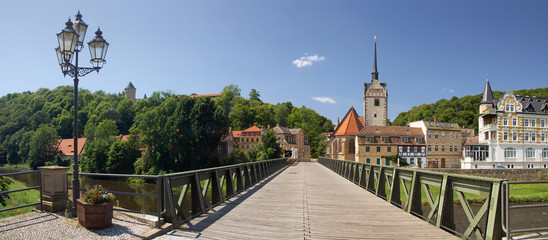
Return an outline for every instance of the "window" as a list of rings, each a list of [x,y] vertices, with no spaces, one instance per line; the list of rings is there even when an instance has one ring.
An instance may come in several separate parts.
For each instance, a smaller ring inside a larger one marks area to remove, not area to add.
[[[438,132],[436,132],[435,135],[435,139],[436,139],[440,138],[438,136]]]
[[[505,132],[503,134],[503,139],[504,141],[508,141],[508,134],[509,133]]]
[[[544,148],[542,151],[542,158],[547,159],[548,157],[548,148]]]
[[[445,152],[445,145],[442,145],[441,148],[442,152]]]
[[[355,142],[354,140],[350,140],[349,143],[349,153],[355,153]]]
[[[381,152],[381,147],[379,146],[377,147],[376,148],[376,152]]]
[[[507,158],[514,158],[516,157],[516,153],[515,148],[509,147],[507,148],[505,148],[504,153],[504,157]]]
[[[428,145],[428,152],[431,152],[432,150],[432,149],[431,145]]]
[[[398,147],[400,153],[403,152],[403,147],[401,146]]]
[[[527,127],[529,126],[529,119],[524,119],[524,126]]]
[[[391,152],[391,147],[389,145],[387,148],[387,152]]]
[[[453,139],[453,133],[450,133],[450,139]]]
[[[421,138],[416,138],[416,142],[421,143],[423,143],[423,139]]]
[[[412,166],[413,164],[414,166],[415,162],[414,158],[409,158],[409,161]]]
[[[402,142],[406,142],[405,143],[409,142],[409,139],[407,137],[403,137],[402,140]]]
[[[374,105],[376,106],[380,106],[380,100],[379,99],[375,99],[374,101]]]
[[[547,134],[543,133],[541,135],[541,142],[545,142],[546,140],[546,135]]]
[[[524,141],[529,141],[529,133],[524,133]]]
[[[366,152],[370,152],[370,147],[368,146],[366,146],[365,149]]]
[[[508,118],[504,117],[506,118],[503,118],[503,125],[506,126],[508,125]]]
[[[439,148],[438,150],[438,145],[435,145],[435,152],[438,152]]]
[[[370,163],[370,158],[366,158],[366,163]]]
[[[377,116],[376,112],[374,115],[374,118],[378,117]]]
[[[527,148],[526,151],[526,157],[529,158],[535,158],[535,150],[532,148]]]
[[[445,139],[445,132],[442,132],[441,137],[442,135],[442,139]]]
[[[506,111],[509,112],[514,112],[514,109],[515,105],[511,103],[507,103],[509,104],[506,104]]]
[[[386,166],[390,166],[390,160],[386,159],[385,160],[385,164]]]
[[[222,146],[218,146],[217,151],[218,154],[222,154],[223,152],[223,147]]]
[[[453,152],[453,147],[454,146],[450,145],[449,150],[449,152]]]
[[[431,132],[428,132],[428,138],[431,139],[432,137],[432,136]]]
[[[531,133],[531,141],[536,142],[536,133]]]
[[[517,141],[517,134],[518,133],[514,132],[512,134],[512,139],[513,141]]]
[[[513,126],[517,126],[517,118],[512,118],[512,124]]]
[[[411,152],[411,147],[409,146],[407,146],[407,152]]]
[[[455,133],[455,139],[458,139],[458,135],[459,134]]]
[[[421,152],[424,153],[425,151],[425,147],[423,145],[421,148]]]
[[[543,119],[541,120],[540,121],[540,127],[543,127],[544,129],[546,122],[545,124],[545,120]]]
[[[380,165],[381,159],[382,158],[376,158],[376,164],[379,165]]]
[[[536,119],[531,119],[531,127],[536,127]]]
[[[367,137],[367,141],[369,142],[373,142],[374,140],[374,138],[372,137]]]
[[[382,137],[382,141],[385,142],[389,142],[389,138],[387,137]]]

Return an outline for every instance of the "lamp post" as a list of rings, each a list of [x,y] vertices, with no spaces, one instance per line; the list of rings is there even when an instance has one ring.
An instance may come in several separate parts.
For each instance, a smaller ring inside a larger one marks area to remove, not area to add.
[[[92,67],[79,67],[78,62],[78,57],[79,53],[83,48],[83,44],[88,25],[82,20],[82,16],[78,10],[73,23],[70,19],[65,23],[66,27],[57,35],[59,46],[55,49],[60,67],[64,76],[68,75],[74,78],[74,119],[73,128],[74,146],[73,179],[72,185],[73,195],[72,217],[76,217],[77,212],[76,199],[78,199],[80,194],[78,154],[78,84],[79,80],[78,77],[82,77],[94,71],[99,72],[105,62],[105,58],[109,43],[102,37],[102,33],[100,29],[95,32],[96,36],[92,40],[87,43],[90,51]],[[74,64],[71,62],[74,58]]]

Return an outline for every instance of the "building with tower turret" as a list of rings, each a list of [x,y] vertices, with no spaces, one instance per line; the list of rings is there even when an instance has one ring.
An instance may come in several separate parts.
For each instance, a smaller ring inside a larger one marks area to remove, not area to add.
[[[478,129],[478,141],[474,145],[466,146],[463,150],[464,159],[461,163],[461,168],[471,169],[476,168],[548,168],[548,99],[535,97],[514,95],[512,91],[508,91],[498,100],[494,99],[489,81],[487,78],[479,108]]]
[[[364,83],[364,91],[363,96],[365,124],[365,127],[370,126],[387,126],[387,107],[388,103],[387,84],[385,83],[380,83],[379,78],[379,74],[377,70],[377,58],[376,35],[375,37],[375,50],[373,72],[371,73],[372,77],[371,83]]]
[[[131,99],[135,105],[136,101],[136,89],[132,83],[130,81],[129,83],[125,89],[125,97]]]

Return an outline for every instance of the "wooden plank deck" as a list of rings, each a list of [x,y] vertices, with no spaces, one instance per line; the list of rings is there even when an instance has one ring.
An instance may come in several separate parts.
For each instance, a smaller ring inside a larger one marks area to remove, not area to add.
[[[319,164],[314,162],[307,162],[288,167],[253,187],[236,198],[215,208],[207,214],[201,216],[173,231],[156,239],[187,239],[191,238],[208,239],[457,239],[457,237],[423,221],[384,201]]]

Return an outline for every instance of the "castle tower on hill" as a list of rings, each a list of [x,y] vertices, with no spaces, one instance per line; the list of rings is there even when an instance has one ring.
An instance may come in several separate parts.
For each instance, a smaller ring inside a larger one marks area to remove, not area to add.
[[[374,63],[371,83],[364,83],[364,94],[363,98],[364,104],[364,109],[365,127],[370,126],[387,126],[387,102],[388,98],[387,89],[387,83],[380,83],[378,78],[377,63],[376,36],[375,37],[375,48]]]
[[[131,99],[133,102],[134,104],[136,101],[136,89],[132,83],[130,81],[129,83],[125,89],[125,97]]]

